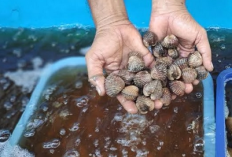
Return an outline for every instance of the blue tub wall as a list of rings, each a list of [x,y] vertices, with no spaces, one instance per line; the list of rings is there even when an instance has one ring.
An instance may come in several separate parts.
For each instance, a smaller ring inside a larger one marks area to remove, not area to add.
[[[0,0],[0,27],[35,27],[33,28],[42,27],[48,27],[66,25],[75,25],[94,26],[90,10],[88,6],[87,0],[22,0]],[[213,27],[228,28],[232,28],[232,8],[232,0],[187,0],[186,4],[189,11],[196,21],[200,23],[204,28]],[[151,6],[151,0],[125,0],[127,10],[130,20],[138,27],[148,27],[150,18]]]

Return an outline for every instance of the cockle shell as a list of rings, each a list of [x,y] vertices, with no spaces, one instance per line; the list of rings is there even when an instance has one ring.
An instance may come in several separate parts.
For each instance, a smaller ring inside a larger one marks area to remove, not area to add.
[[[145,64],[143,58],[140,54],[139,52],[133,52],[135,51],[129,53],[129,58],[127,66],[128,71],[131,72],[137,72],[145,68]]]
[[[179,79],[181,76],[181,71],[179,67],[177,65],[173,64],[168,68],[167,75],[168,79],[171,80]]]
[[[194,68],[202,65],[203,61],[202,57],[199,51],[195,51],[195,52],[190,54],[188,58],[188,63],[190,67]]]
[[[179,43],[177,37],[176,36],[172,34],[173,35],[169,35],[165,37],[161,43],[163,47],[168,48],[173,48],[177,47]]]
[[[113,97],[117,96],[125,86],[125,84],[123,80],[118,76],[115,74],[112,73],[106,77],[105,82],[105,86],[106,94],[111,97]]]
[[[170,90],[167,88],[163,88],[163,94],[161,98],[162,99],[160,99],[164,106],[168,106],[171,102],[172,98]]]
[[[135,85],[140,88],[141,88],[147,83],[151,81],[152,81],[152,80],[151,76],[149,72],[144,70],[145,71],[141,71],[137,73],[135,74],[137,75],[135,75],[133,80]]]
[[[183,58],[179,58],[174,61],[173,64],[177,65],[181,70],[188,67],[188,59],[185,57],[181,57]]]
[[[185,83],[191,83],[196,79],[197,75],[197,73],[195,69],[190,68],[186,68],[182,70],[182,78]]]
[[[121,71],[120,69],[117,75],[119,76],[124,80],[125,84],[130,85],[135,75],[135,73],[129,72],[129,71],[125,69],[121,69]]]
[[[154,108],[154,101],[152,100],[148,97],[142,96],[138,96],[136,101],[136,105],[138,109],[141,114],[145,114],[149,111],[152,111]]]
[[[160,80],[154,80],[146,84],[145,85],[143,88],[143,94],[146,96],[151,96],[149,97],[153,100],[159,99],[162,95],[162,85]]]
[[[168,54],[171,58],[175,59],[179,57],[179,53],[177,49],[175,48],[171,49],[168,49]]]
[[[197,79],[200,80],[205,80],[203,79],[207,78],[208,74],[208,72],[205,68],[204,66],[200,66],[196,68],[195,69],[197,73]]]
[[[171,91],[175,94],[179,96],[183,96],[185,92],[185,86],[184,82],[175,80],[176,81],[171,81],[169,84]]]
[[[138,87],[133,85],[128,85],[130,86],[126,86],[122,91],[123,92],[121,92],[124,97],[128,100],[136,100],[137,96],[138,98],[139,92],[139,88]]]
[[[161,80],[165,80],[167,76],[167,66],[165,64],[159,63],[160,64],[155,64],[151,70],[151,77],[154,79]]]
[[[156,44],[158,40],[158,38],[156,34],[150,31],[147,31],[143,36],[143,42],[144,46],[146,46],[147,47],[156,45]]]
[[[156,59],[156,64],[162,63],[166,65],[166,66],[170,66],[172,64],[173,60],[170,56],[166,56],[168,57],[161,57]]]
[[[153,47],[152,48],[152,52],[153,54],[156,58],[163,57],[167,56],[167,52],[163,47],[160,42],[156,42],[158,43]]]

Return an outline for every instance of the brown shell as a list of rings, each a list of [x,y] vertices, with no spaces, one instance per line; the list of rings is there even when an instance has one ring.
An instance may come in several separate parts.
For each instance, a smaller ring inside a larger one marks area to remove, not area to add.
[[[188,63],[190,67],[194,68],[202,65],[203,61],[202,57],[199,51],[195,51],[195,52],[190,54],[188,58]]]
[[[167,106],[171,103],[172,97],[170,90],[167,88],[163,88],[163,94],[161,98],[162,99],[160,99],[164,106]]]
[[[147,83],[151,81],[152,81],[152,80],[151,76],[149,72],[144,70],[145,71],[141,71],[137,73],[135,74],[137,75],[135,75],[133,80],[135,85],[140,88],[141,88]]]
[[[226,120],[226,127],[230,134],[232,134],[232,117],[227,117]]]
[[[158,40],[158,38],[156,34],[150,31],[147,31],[143,36],[143,42],[144,46],[146,46],[147,47],[156,45],[156,44]]]
[[[167,56],[167,52],[163,47],[160,42],[156,42],[158,43],[153,47],[152,48],[152,52],[155,57],[160,58],[158,57],[163,57]]]
[[[161,80],[162,87],[166,87],[168,82],[168,79],[166,78],[163,80]]]
[[[168,48],[173,48],[177,47],[179,43],[178,40],[176,36],[172,34],[173,35],[169,35],[164,38],[161,43],[163,47]]]
[[[122,91],[123,92],[121,92],[124,97],[128,100],[135,100],[138,96],[139,92],[139,88],[138,87],[133,85],[128,85],[130,86],[126,86]]]
[[[162,63],[166,65],[166,66],[170,66],[172,64],[173,60],[170,56],[166,56],[168,57],[161,57],[156,59],[156,64]]]
[[[179,96],[183,96],[185,92],[185,86],[184,82],[175,80],[176,81],[171,81],[169,84],[171,91],[175,94]]]
[[[154,100],[159,99],[162,95],[162,85],[160,80],[154,80],[146,84],[145,85],[143,88],[143,94],[146,96],[150,96],[152,100]]]
[[[181,70],[187,68],[188,66],[188,59],[185,57],[180,58],[176,59],[173,63],[174,64],[178,66],[179,66],[179,67]]]
[[[171,80],[179,79],[181,76],[181,71],[179,67],[177,65],[173,64],[168,68],[167,75],[168,79]]]
[[[151,77],[154,79],[161,80],[165,80],[167,76],[167,66],[165,64],[159,63],[160,64],[155,64],[154,66],[151,70]]]
[[[107,76],[105,80],[105,84],[104,84],[105,86],[106,94],[111,97],[113,97],[117,96],[117,94],[121,92],[121,90],[125,87],[125,83],[124,82],[120,77],[115,74],[111,73],[111,74]]]
[[[154,108],[154,101],[152,100],[148,97],[142,96],[138,96],[136,101],[136,105],[138,109],[141,114],[145,114],[149,111],[152,111]]]
[[[125,84],[130,85],[135,75],[135,73],[129,72],[129,71],[125,69],[121,69],[121,71],[120,69],[117,75],[119,76],[124,80]]]
[[[145,68],[145,64],[143,58],[139,53],[140,52],[133,52],[135,51],[129,53],[129,58],[127,66],[128,71],[131,72],[137,72]]]
[[[205,80],[203,79],[207,78],[208,74],[208,72],[205,68],[204,66],[200,66],[196,68],[195,69],[197,73],[197,79],[200,80]]]
[[[190,68],[186,68],[182,70],[182,78],[185,83],[191,83],[196,79],[197,75],[197,73],[195,69]]]
[[[168,54],[171,58],[175,59],[179,57],[179,53],[177,49],[175,48],[171,49],[168,49]]]

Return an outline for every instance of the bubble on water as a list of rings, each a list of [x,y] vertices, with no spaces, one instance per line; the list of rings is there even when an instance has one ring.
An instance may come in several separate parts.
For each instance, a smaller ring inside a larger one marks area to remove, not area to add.
[[[98,147],[99,143],[99,140],[97,139],[95,139],[93,143],[94,146],[97,147]]]
[[[219,58],[218,62],[221,63],[222,62]]]
[[[220,49],[221,47],[221,50],[227,49],[226,48],[225,44],[221,44]]]
[[[121,106],[118,106],[117,110],[120,111],[124,108],[120,105]]]
[[[11,102],[7,101],[6,102],[5,101],[3,105],[6,110],[10,110],[13,106],[13,104]]]
[[[73,132],[79,130],[79,123],[74,123],[72,127],[70,128],[68,129]]]
[[[174,107],[173,111],[174,113],[178,113],[178,107]]]
[[[15,55],[17,56],[15,57],[21,57],[22,53],[22,49],[20,48],[15,48],[12,53]]]
[[[76,80],[75,87],[77,89],[81,89],[83,86],[83,82],[79,80],[77,82]]]
[[[33,137],[35,134],[35,130],[33,129],[24,133],[24,137],[28,138],[29,137]]]
[[[80,155],[78,151],[74,149],[73,149],[66,151],[66,153],[62,156],[65,157],[80,157]]]
[[[149,126],[149,129],[152,134],[156,132],[160,129],[160,126],[156,125],[153,125]]]
[[[194,147],[194,152],[204,152],[204,140],[202,138],[198,138],[195,140]]]
[[[54,91],[56,91],[58,87],[56,86],[58,85],[53,85],[49,86],[43,93],[43,97],[44,95],[45,100],[50,100],[50,96],[52,95]]]
[[[54,155],[55,151],[54,149],[50,149],[49,151],[52,155],[53,153]]]
[[[182,157],[186,157],[186,154],[182,154]]]
[[[51,141],[45,142],[43,144],[43,148],[46,149],[54,149],[60,146],[60,140],[58,139],[52,139]]]
[[[34,35],[29,35],[28,38],[29,39],[35,42],[36,40],[37,42],[37,37]]]
[[[53,47],[54,47],[58,44],[56,42],[52,42],[51,45]]]
[[[84,113],[88,110],[88,107],[85,107],[81,110],[83,114]]]
[[[83,107],[88,105],[89,97],[87,96],[82,96],[74,100],[76,101],[76,106],[79,107]]]
[[[216,52],[215,57],[218,57],[220,55],[217,53]]]
[[[34,119],[30,121],[27,125],[27,130],[30,130],[35,129],[42,125],[44,122],[44,120],[40,119]]]
[[[122,153],[123,157],[127,157],[128,155],[128,151],[127,150],[123,148],[122,151]]]
[[[75,141],[75,146],[79,146],[81,142],[81,140],[79,136]]]
[[[10,102],[14,103],[15,102],[17,97],[15,96],[17,95],[11,95],[10,100],[9,98]]]
[[[164,142],[163,141],[159,141],[159,145],[162,146],[164,145]]]
[[[122,113],[115,113],[114,117],[112,121],[113,122],[114,121],[118,121],[116,122],[122,121],[123,117]]]
[[[231,68],[231,64],[229,64],[225,66],[225,69],[227,69]]]
[[[44,102],[40,105],[40,109],[44,112],[47,112],[49,108],[47,103],[45,102]]]
[[[13,117],[18,111],[15,109],[12,110],[12,109],[4,116],[8,119],[9,119]]]
[[[159,112],[159,110],[155,110],[154,112],[154,116],[157,116]]]
[[[147,157],[147,156],[149,153],[149,151],[144,149],[142,150],[138,149],[136,152],[136,157]]]
[[[198,98],[202,98],[202,93],[198,92],[195,94],[196,98],[200,99]]]
[[[4,142],[8,140],[11,134],[9,130],[4,129],[0,129],[0,142]]]
[[[60,132],[60,135],[64,136],[66,134],[66,130],[63,128],[61,128],[59,134]]]
[[[111,146],[110,149],[112,151],[116,151],[117,149],[117,147]]]

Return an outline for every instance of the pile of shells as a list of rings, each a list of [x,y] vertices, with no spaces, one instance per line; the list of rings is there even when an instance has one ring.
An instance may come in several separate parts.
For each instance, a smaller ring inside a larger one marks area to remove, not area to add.
[[[202,64],[202,57],[200,52],[196,51],[192,53],[186,58],[180,57],[178,52],[177,47],[179,43],[177,37],[173,35],[169,35],[165,37],[162,41],[158,42],[157,37],[153,32],[149,31],[144,34],[143,38],[143,42],[146,47],[151,49],[153,55],[155,59],[155,65],[151,68],[146,67],[143,58],[139,52],[130,52],[127,67],[121,70],[117,73],[113,73],[109,74],[106,78],[105,83],[106,94],[111,97],[114,97],[121,93],[126,99],[134,101],[138,109],[141,114],[145,114],[149,111],[154,110],[154,100],[160,100],[164,106],[168,106],[171,102],[171,98],[172,94],[179,96],[183,96],[185,92],[185,83],[192,83],[195,79],[202,80],[206,78],[208,74],[207,70],[205,68]]]

